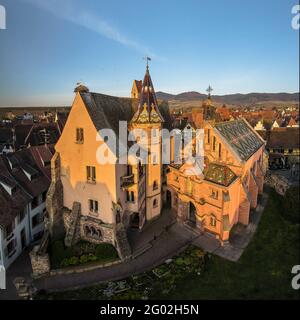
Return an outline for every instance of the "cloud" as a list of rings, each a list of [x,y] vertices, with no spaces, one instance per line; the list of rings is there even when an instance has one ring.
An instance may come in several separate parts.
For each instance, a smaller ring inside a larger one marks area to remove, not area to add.
[[[145,55],[149,55],[154,58],[158,57],[150,50],[150,49],[131,39],[130,39],[124,35],[116,28],[100,17],[91,12],[82,9],[82,7],[78,8],[74,8],[74,3],[67,0],[62,1],[60,0],[23,0],[35,6],[48,11],[54,15],[62,19],[70,22],[80,26],[86,29],[94,32],[102,36],[121,44]]]

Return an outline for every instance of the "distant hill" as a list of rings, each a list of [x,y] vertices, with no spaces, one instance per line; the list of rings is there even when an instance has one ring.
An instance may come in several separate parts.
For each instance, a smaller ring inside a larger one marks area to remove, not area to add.
[[[216,102],[234,105],[249,105],[261,103],[266,102],[272,102],[276,101],[285,102],[299,102],[299,93],[256,93],[242,94],[236,93],[238,94],[220,95],[212,95],[212,99]],[[156,94],[158,99],[170,101],[181,101],[204,100],[208,95],[199,93],[199,92],[192,91],[190,92],[185,92],[175,95],[162,92],[157,92]]]

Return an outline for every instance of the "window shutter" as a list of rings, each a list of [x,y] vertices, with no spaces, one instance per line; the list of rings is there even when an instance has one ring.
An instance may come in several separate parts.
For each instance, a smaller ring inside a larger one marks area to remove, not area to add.
[[[98,212],[98,201],[95,201],[95,212]]]
[[[96,180],[96,171],[95,167],[92,167],[92,176],[93,180]]]

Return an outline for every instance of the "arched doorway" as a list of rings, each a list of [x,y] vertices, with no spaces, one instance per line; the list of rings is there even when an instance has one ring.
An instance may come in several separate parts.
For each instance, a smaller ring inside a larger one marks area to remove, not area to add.
[[[166,193],[166,206],[167,208],[171,208],[172,206],[172,195],[171,191],[167,190]]]
[[[138,229],[140,226],[140,216],[138,212],[135,212],[131,214],[130,219],[130,227],[136,229]]]
[[[197,212],[196,208],[192,202],[190,202],[189,205],[189,221],[190,225],[194,226],[195,228],[196,226],[196,212]]]

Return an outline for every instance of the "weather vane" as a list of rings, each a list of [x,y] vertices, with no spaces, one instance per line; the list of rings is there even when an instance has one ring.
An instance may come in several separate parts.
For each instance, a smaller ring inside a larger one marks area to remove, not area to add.
[[[151,58],[148,56],[146,56],[142,59],[146,60],[147,66],[147,70],[149,67],[149,61],[151,61]]]
[[[209,86],[206,91],[208,92],[208,96],[210,97],[211,95],[211,91],[212,93],[213,89],[209,84]]]

